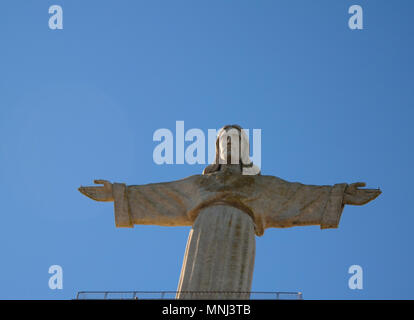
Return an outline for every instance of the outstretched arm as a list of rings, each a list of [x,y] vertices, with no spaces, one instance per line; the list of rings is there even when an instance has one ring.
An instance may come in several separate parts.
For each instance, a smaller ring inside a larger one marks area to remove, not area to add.
[[[351,184],[342,183],[331,186],[306,185],[299,183],[294,183],[286,181],[276,177],[268,176],[261,176],[257,181],[257,187],[261,192],[261,197],[250,202],[256,215],[262,222],[264,229],[271,227],[288,227],[312,225],[319,225],[322,229],[338,227],[342,211],[345,205],[363,205],[376,198],[382,191],[375,189],[358,189],[366,184],[360,182]]]
[[[117,227],[131,227],[135,224],[170,226],[186,226],[192,224],[192,220],[187,214],[188,208],[191,201],[191,195],[198,191],[193,182],[195,176],[180,180],[169,182],[127,186],[122,183],[111,183],[105,180],[95,180],[94,183],[99,184],[103,184],[103,186],[80,187],[78,190],[83,194],[92,199],[98,201],[114,201],[115,221]]]
[[[363,205],[375,199],[382,193],[380,189],[357,189],[360,187],[365,187],[367,183],[361,182],[356,182],[348,185],[344,192],[343,204],[348,205]]]

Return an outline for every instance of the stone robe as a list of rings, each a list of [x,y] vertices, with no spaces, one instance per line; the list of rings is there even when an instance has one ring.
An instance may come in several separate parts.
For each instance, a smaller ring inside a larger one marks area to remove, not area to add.
[[[255,235],[262,236],[266,228],[274,227],[281,228],[297,226],[318,225],[322,228],[337,228],[343,209],[343,195],[347,184],[343,183],[332,186],[320,186],[289,182],[273,176],[254,175],[256,176],[228,174],[218,172],[207,175],[196,175],[177,181],[136,186],[128,186],[118,183],[113,183],[113,191],[116,227],[132,227],[136,224],[143,225],[178,226],[192,226],[188,240],[176,298],[185,299],[227,299],[250,298],[248,293],[251,289],[255,251]]]

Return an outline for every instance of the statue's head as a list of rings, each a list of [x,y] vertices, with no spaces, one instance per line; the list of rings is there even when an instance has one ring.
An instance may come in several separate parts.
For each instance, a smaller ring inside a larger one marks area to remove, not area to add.
[[[243,175],[255,175],[260,174],[260,169],[254,165],[249,156],[249,141],[248,137],[242,128],[237,125],[225,125],[219,132],[216,141],[216,154],[214,163],[208,166],[204,169],[203,174],[209,174],[220,170],[222,165],[226,165],[231,164],[236,165],[236,164],[240,165],[241,170],[240,170]]]

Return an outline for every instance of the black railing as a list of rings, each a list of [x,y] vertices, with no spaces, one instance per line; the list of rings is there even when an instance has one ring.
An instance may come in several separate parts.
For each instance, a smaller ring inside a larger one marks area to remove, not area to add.
[[[175,299],[178,293],[186,299],[209,299],[213,296],[219,296],[223,299],[234,299],[273,300],[285,299],[292,300],[298,300],[303,299],[303,294],[300,292],[259,292],[255,291],[251,292],[239,292],[221,291],[217,292],[209,291],[184,291],[180,292],[174,291],[79,291],[76,296],[76,299],[81,300],[87,299],[100,300],[104,299],[113,300],[127,300],[150,299]]]

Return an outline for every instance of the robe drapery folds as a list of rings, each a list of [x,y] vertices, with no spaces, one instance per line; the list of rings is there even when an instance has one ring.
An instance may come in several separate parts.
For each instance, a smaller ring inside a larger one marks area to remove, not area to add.
[[[224,205],[214,205],[201,210],[189,234],[177,291],[176,299],[249,299],[252,284],[255,255],[255,234],[253,220],[237,208]]]
[[[169,226],[192,226],[201,210],[213,205],[225,205],[232,206],[242,211],[250,216],[254,223],[255,232],[257,236],[263,235],[265,229],[272,227],[279,228],[310,225],[320,225],[321,229],[338,227],[343,208],[343,196],[347,183],[336,184],[332,186],[320,186],[289,182],[273,176],[266,176],[228,175],[220,173],[205,175],[196,175],[177,181],[136,186],[117,183],[113,183],[113,192],[115,215],[115,222],[117,227],[131,227],[135,224]]]

